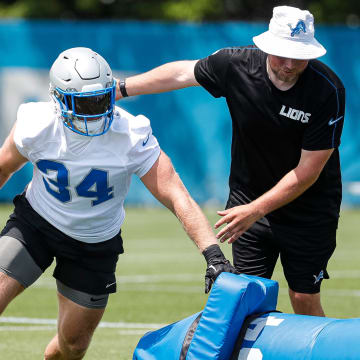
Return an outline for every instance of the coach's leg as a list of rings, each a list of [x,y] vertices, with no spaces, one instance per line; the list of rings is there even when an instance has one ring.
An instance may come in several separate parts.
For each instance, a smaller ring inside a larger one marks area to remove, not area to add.
[[[296,314],[307,315],[317,316],[324,317],[325,314],[321,305],[320,296],[320,292],[313,294],[308,294],[296,292],[290,289],[289,290],[289,294],[292,306]]]
[[[70,300],[59,293],[58,294],[59,305],[58,328],[58,332],[48,345],[45,351],[45,360],[77,360],[83,358],[88,348],[94,332],[102,317],[106,307],[95,309],[82,306]]]

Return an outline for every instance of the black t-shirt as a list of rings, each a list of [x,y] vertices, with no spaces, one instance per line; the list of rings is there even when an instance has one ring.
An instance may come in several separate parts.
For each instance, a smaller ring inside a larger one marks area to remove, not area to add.
[[[316,182],[298,198],[267,216],[267,220],[282,224],[319,225],[338,221],[341,198],[341,179],[338,147],[343,126],[345,106],[345,89],[339,78],[324,64],[317,60],[310,60],[307,67],[294,86],[285,92],[277,89],[269,79],[266,69],[266,54],[254,46],[221,49],[209,57],[199,60],[195,67],[195,79],[215,97],[225,97],[231,114],[233,128],[231,153],[232,157],[229,182],[231,198],[241,204],[247,203],[257,198],[273,187],[283,176],[298,165],[302,149],[311,151],[329,149],[335,149]]]

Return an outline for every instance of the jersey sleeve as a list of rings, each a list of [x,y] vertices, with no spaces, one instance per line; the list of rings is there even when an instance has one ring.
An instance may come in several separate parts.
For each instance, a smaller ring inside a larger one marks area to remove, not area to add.
[[[51,143],[56,142],[56,126],[53,114],[53,106],[51,102],[33,102],[29,103],[23,104],[18,109],[14,135],[14,142],[19,152],[25,157],[33,163],[41,153],[47,152],[52,149]]]
[[[28,106],[26,104],[22,104],[18,109],[14,135],[14,141],[16,146],[18,150],[22,155],[30,160],[30,156],[33,149],[33,143],[37,133],[36,128],[35,122],[31,128],[29,125],[29,118],[27,115],[28,111],[27,110]]]
[[[235,51],[231,48],[226,48],[220,50],[209,56],[198,61],[195,66],[194,73],[195,77],[199,84],[205,88],[212,95],[217,98],[222,96],[226,96],[226,80],[227,70],[232,56]]]
[[[160,147],[156,138],[152,133],[152,131],[149,119],[142,115],[140,115],[135,117],[136,127],[132,129],[133,135],[133,140],[134,140],[132,148],[130,155],[132,167],[132,172],[136,174],[140,178],[146,174],[151,168],[154,164],[158,158],[160,154]]]
[[[17,148],[21,155],[27,158],[28,158],[28,148],[26,138],[26,133],[25,135],[26,130],[24,128],[25,123],[24,118],[24,110],[23,112],[24,105],[20,105],[20,106],[17,113],[15,129],[14,136],[14,141]]]
[[[304,133],[302,149],[312,151],[336,148],[340,145],[340,140],[342,132],[345,113],[345,91],[344,87],[339,89],[335,89],[324,104],[319,107],[318,111],[314,114],[312,116],[308,126]]]

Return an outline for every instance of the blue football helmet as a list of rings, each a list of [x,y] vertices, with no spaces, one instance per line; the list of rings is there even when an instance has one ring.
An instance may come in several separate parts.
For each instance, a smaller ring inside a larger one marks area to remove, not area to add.
[[[79,134],[87,136],[97,136],[105,134],[109,129],[113,119],[115,103],[115,87],[116,83],[112,75],[112,71],[104,58],[89,48],[78,47],[69,49],[61,53],[55,61],[50,70],[50,94],[56,104],[57,109],[65,126]]]

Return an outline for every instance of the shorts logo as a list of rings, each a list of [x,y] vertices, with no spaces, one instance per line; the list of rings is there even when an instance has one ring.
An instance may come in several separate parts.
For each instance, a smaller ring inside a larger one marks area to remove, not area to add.
[[[323,270],[321,270],[318,276],[314,275],[312,276],[315,278],[314,285],[321,281],[324,277],[324,273]]]
[[[303,111],[291,108],[291,107],[288,108],[284,105],[282,105],[282,107],[279,113],[280,115],[284,116],[293,120],[300,121],[303,123],[308,123],[311,113],[306,113]]]
[[[106,285],[106,288],[108,288],[116,284],[116,281],[112,283]]]
[[[288,24],[289,28],[290,26],[291,33],[291,37],[294,37],[295,35],[299,35],[302,30],[305,34],[306,32],[306,26],[303,20],[299,20],[295,28],[292,28],[291,24]]]
[[[93,303],[94,302],[100,301],[106,299],[106,297],[98,298],[91,297],[90,299]]]

